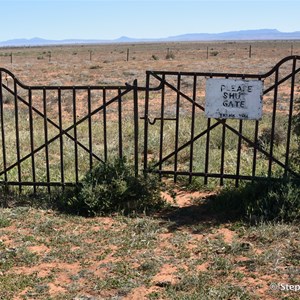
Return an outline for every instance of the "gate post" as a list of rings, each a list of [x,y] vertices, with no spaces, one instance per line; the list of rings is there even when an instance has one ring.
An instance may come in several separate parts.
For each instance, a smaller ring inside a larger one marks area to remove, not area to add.
[[[134,113],[134,161],[135,175],[137,178],[139,171],[139,150],[138,152],[139,146],[139,126],[138,121],[139,123],[138,116],[138,84],[136,78],[133,83],[133,87]]]
[[[144,165],[143,169],[144,173],[145,173],[148,167],[148,163],[147,165],[148,159],[148,115],[149,101],[149,97],[150,75],[147,71],[146,76],[146,85],[145,98],[144,117],[144,159]]]

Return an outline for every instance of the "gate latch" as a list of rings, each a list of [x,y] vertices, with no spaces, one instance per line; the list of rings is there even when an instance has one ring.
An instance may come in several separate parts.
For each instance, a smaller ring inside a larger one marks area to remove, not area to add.
[[[159,117],[155,118],[151,121],[149,117],[147,117],[147,120],[150,125],[154,125],[156,122],[156,121],[160,120],[159,121],[163,120],[166,121],[176,121],[176,118],[163,118]],[[139,118],[145,120],[145,117],[141,117]]]

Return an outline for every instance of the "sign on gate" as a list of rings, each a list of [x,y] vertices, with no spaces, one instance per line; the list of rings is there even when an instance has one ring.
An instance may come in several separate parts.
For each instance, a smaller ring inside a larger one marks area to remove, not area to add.
[[[229,118],[236,119],[253,119],[258,120],[262,118],[262,105],[263,83],[261,80],[252,80],[230,79],[224,79],[208,78],[206,81],[206,96],[205,115],[210,118],[218,118],[225,119]]]

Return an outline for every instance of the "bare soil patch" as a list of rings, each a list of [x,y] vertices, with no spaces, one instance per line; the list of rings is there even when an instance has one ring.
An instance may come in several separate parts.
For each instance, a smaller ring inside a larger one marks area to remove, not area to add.
[[[237,221],[227,221],[206,211],[205,204],[191,204],[190,199],[196,195],[202,197],[207,195],[179,191],[177,202],[166,211],[152,217],[140,216],[132,218],[123,216],[99,217],[90,219],[62,215],[47,211],[45,219],[45,211],[32,209],[21,212],[17,208],[1,209],[1,216],[10,220],[10,226],[0,228],[1,244],[1,259],[0,293],[1,299],[81,299],[176,299],[189,296],[193,299],[211,299],[210,294],[217,295],[217,299],[282,299],[287,296],[298,296],[293,292],[285,292],[270,289],[271,284],[287,283],[291,284],[299,281],[299,269],[297,263],[297,249],[299,249],[299,228],[289,225],[270,225],[264,224],[253,227],[244,225]],[[22,285],[12,283],[25,281]],[[49,225],[45,228],[45,220]]]

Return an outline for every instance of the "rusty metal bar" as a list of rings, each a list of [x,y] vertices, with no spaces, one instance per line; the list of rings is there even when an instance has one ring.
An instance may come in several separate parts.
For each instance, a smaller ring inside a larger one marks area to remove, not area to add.
[[[289,111],[288,125],[287,134],[286,155],[285,158],[285,166],[287,167],[289,164],[290,144],[291,137],[292,123],[293,113],[295,85],[295,75],[296,65],[296,61],[295,57],[293,61],[292,74],[293,74],[291,80],[290,100]],[[287,168],[285,168],[284,172],[284,176],[286,179],[287,175]]]
[[[177,176],[178,160],[178,152],[179,134],[179,118],[180,100],[180,93],[181,81],[181,77],[180,72],[177,77],[177,90],[176,107],[176,115],[175,134],[175,146],[174,165],[174,181],[176,184],[177,180]]]
[[[275,78],[274,97],[273,105],[272,120],[271,130],[270,145],[270,152],[268,168],[268,178],[271,178],[272,168],[273,157],[274,141],[275,130],[276,120],[277,101],[278,93],[278,83],[279,73],[278,68],[275,73]]]
[[[31,152],[34,152],[34,138],[33,121],[32,102],[32,92],[30,88],[28,91],[29,113],[29,119],[30,137],[30,144]],[[35,161],[35,155],[32,155],[31,159],[32,163],[32,178],[33,182],[36,182],[36,178]],[[37,190],[36,191],[36,186],[33,187],[34,191],[34,194],[36,194]]]
[[[256,145],[256,147],[253,147],[253,155],[252,172],[252,182],[255,179],[256,175],[256,165],[257,157],[257,153],[258,147],[257,149],[258,143],[258,139],[259,125],[259,121],[256,120],[255,123],[254,141],[254,145]]]
[[[76,90],[77,89],[73,88],[72,93],[73,111],[73,116],[74,134],[74,140],[77,141],[77,114],[76,95]],[[78,155],[78,143],[75,142],[74,145],[74,159],[75,175],[75,179],[77,185],[79,181],[79,174]]]
[[[143,160],[144,167],[144,171],[147,171],[148,167],[148,120],[147,122],[148,117],[149,105],[149,101],[150,75],[148,72],[146,75],[146,86],[145,99],[144,118],[144,162]]]
[[[160,121],[161,119],[160,130],[160,137],[159,154],[159,159],[160,163],[159,166],[159,170],[162,170],[162,165],[163,151],[164,133],[164,119],[165,101],[165,85],[163,85],[161,92],[161,114]],[[163,75],[162,77],[164,81],[165,79],[165,75]]]
[[[238,178],[240,174],[240,170],[241,154],[241,150],[242,141],[241,137],[243,129],[243,120],[239,120],[239,132],[240,136],[238,138],[237,156],[236,174]],[[239,180],[237,177],[235,184],[236,187],[240,186],[239,185]]]
[[[225,155],[225,150],[226,132],[226,128],[225,126],[226,118],[225,121],[222,125],[222,139],[221,152],[221,156],[220,173],[220,186],[223,186],[224,184],[224,173]]]
[[[139,173],[139,124],[138,102],[138,89],[137,91],[138,84],[136,79],[133,84],[134,88],[133,92],[133,96],[134,114],[134,162],[135,176],[137,177]]]
[[[208,178],[207,176],[209,168],[209,154],[210,146],[209,148],[210,140],[210,132],[209,128],[211,128],[211,120],[209,117],[207,120],[206,141],[206,145],[205,160],[205,164],[204,169],[205,167],[204,184],[207,185],[208,183]]]
[[[60,169],[61,179],[61,183],[64,189],[65,178],[64,175],[64,148],[63,131],[62,112],[62,103],[61,94],[61,90],[62,89],[58,88],[58,109],[59,127],[60,133],[59,137],[60,153]],[[34,153],[33,151],[32,153]]]
[[[18,106],[17,89],[17,85],[15,81],[14,83],[14,92],[13,90],[14,96],[14,100],[15,118],[15,125],[16,143],[16,151],[17,161],[18,177],[18,181],[21,182],[21,168],[20,149],[20,144],[19,129],[19,125]],[[20,194],[22,190],[21,187],[22,186],[19,186],[19,190]]]
[[[87,91],[88,93],[87,105],[88,107],[88,117],[89,115],[88,122],[88,130],[89,148],[89,167],[91,171],[93,167],[93,144],[92,127],[91,110],[91,90],[89,87]]]
[[[108,156],[107,136],[107,120],[106,115],[107,117],[106,106],[106,90],[104,87],[103,92],[103,126],[103,134],[104,152],[104,161],[107,162]]]
[[[193,176],[204,177],[206,176],[210,178],[215,178],[219,179],[221,177],[219,173],[210,173],[206,174],[203,172],[193,172],[191,173],[187,171],[177,171],[177,175],[186,176]],[[221,178],[226,179],[237,180],[235,179],[251,181],[253,179],[251,175],[239,175],[239,177],[238,177],[234,174],[223,174]],[[155,173],[163,175],[174,175],[174,174],[173,170],[152,170],[152,173]],[[265,181],[270,180],[266,177],[260,176],[258,176],[254,179]],[[281,178],[271,178],[271,180],[278,181]]]
[[[194,75],[193,80],[193,97],[192,112],[191,127],[191,131],[190,140],[193,141],[195,133],[195,107],[197,92],[197,76]],[[189,170],[192,174],[193,169],[193,165],[194,149],[194,143],[192,142],[190,146],[190,157]],[[192,176],[189,176],[189,182],[191,185],[192,181]]]
[[[6,160],[6,143],[5,132],[4,121],[3,102],[3,90],[2,86],[3,86],[2,76],[2,72],[0,72],[0,113],[1,129],[2,147],[2,157],[3,161],[4,177],[4,181],[7,182],[8,180],[6,169],[7,165]]]
[[[46,89],[43,89],[43,106],[44,132],[45,151],[45,161],[46,173],[46,177],[48,185],[47,184],[48,192],[49,194],[50,192],[50,171],[49,156],[48,139],[47,112],[47,105],[46,98],[47,94],[46,93]],[[35,151],[32,152],[35,153]]]
[[[123,156],[123,140],[122,123],[122,100],[121,91],[122,90],[118,89],[118,96],[119,94],[118,101],[118,126],[119,134],[118,132],[119,138],[119,157],[122,158]]]

